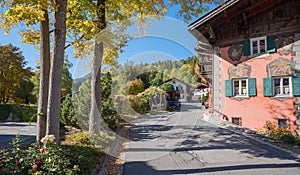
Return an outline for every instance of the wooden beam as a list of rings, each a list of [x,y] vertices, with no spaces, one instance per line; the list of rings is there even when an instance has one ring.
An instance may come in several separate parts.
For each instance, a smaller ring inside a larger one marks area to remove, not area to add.
[[[247,17],[245,13],[243,13],[243,14],[243,18],[245,27],[247,24],[248,26]]]
[[[215,34],[211,25],[209,24],[207,24],[207,29],[209,33],[211,39],[215,39]]]

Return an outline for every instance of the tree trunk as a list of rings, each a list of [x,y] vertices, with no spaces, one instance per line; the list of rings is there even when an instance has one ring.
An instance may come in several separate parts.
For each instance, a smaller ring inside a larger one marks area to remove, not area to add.
[[[49,96],[48,100],[47,119],[47,125],[46,134],[48,135],[52,134],[55,136],[55,140],[58,144],[59,142],[60,118],[60,110],[61,96],[62,78],[62,74],[64,62],[64,51],[66,36],[66,16],[67,0],[54,0],[57,6],[57,10],[55,11],[54,34],[53,55],[52,64],[50,72],[50,77]]]
[[[39,141],[38,142],[45,136],[46,132],[46,123],[45,119],[47,111],[47,107],[49,87],[49,83],[50,63],[50,46],[49,25],[49,20],[48,11],[46,5],[44,4],[45,0],[44,0],[42,5],[43,5],[44,18],[45,19],[40,22],[40,72],[40,81],[39,92],[38,107],[37,128],[37,132],[36,141]]]
[[[94,57],[92,69],[91,80],[91,108],[89,120],[89,131],[98,134],[100,134],[101,108],[101,81],[100,77],[101,73],[101,67],[104,50],[104,46],[102,41],[97,41],[97,37],[95,37],[94,50]],[[97,0],[97,5],[100,9],[98,15],[97,15],[100,22],[98,27],[102,30],[105,29],[106,25],[105,16],[105,0]]]
[[[92,70],[91,79],[91,108],[89,122],[89,131],[94,133],[96,134],[100,134],[100,130],[101,110],[101,81],[100,77],[101,73],[101,65],[103,54],[103,43],[99,43],[95,40],[94,49],[94,58]]]

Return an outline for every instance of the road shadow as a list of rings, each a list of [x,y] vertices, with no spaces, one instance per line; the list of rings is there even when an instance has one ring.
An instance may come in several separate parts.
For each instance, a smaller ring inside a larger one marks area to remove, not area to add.
[[[10,145],[12,141],[12,140],[16,138],[16,135],[12,135],[6,134],[8,135],[0,134],[0,149],[4,149],[10,146]],[[20,135],[22,141],[22,145],[27,145],[32,143],[35,142],[36,136],[30,135]]]
[[[154,139],[160,137],[157,133],[165,131],[169,131],[174,126],[156,125],[134,125],[130,128],[129,139],[133,141],[138,141],[149,140]]]
[[[259,164],[237,165],[229,166],[209,167],[205,167],[194,169],[187,169],[165,170],[157,170],[150,166],[145,162],[141,162],[137,161],[138,162],[128,162],[123,165],[123,175],[141,175],[141,170],[143,171],[142,175],[165,175],[186,174],[195,174],[195,173],[199,174],[203,173],[230,172],[240,170],[250,170],[252,171],[262,169],[276,169],[295,168],[299,168],[300,164],[298,163],[294,163],[272,164]]]
[[[175,149],[161,148],[130,148],[126,151],[137,152],[171,152],[169,151],[178,152],[195,151],[218,150],[227,150],[229,149],[238,151],[244,154],[249,154],[254,157],[263,157],[272,159],[276,158],[277,159],[294,160],[300,163],[300,160],[290,153],[276,147],[272,147],[269,145],[238,133],[235,133],[227,129],[221,128],[216,129],[212,135],[207,136],[210,137],[207,142],[201,142],[201,139],[206,139],[202,134],[211,130],[215,129],[213,126],[197,126],[192,130],[199,131],[199,134],[193,134],[186,136],[182,142],[177,143]],[[171,130],[173,127],[169,126],[159,125],[143,125],[141,126],[134,126],[130,131],[130,140],[137,141],[149,140],[157,138],[164,134],[157,135],[157,132],[162,132]],[[165,137],[168,139],[183,137],[186,135],[172,135]],[[184,126],[176,126],[177,128],[182,127],[183,134],[186,131]]]
[[[1,126],[12,127],[24,127],[29,126],[29,124],[21,123],[15,123],[17,122],[11,123],[4,123],[0,122],[0,128]]]
[[[176,112],[184,112],[198,110],[202,110],[202,107],[199,105],[200,106],[196,105],[192,105],[187,103],[183,103],[181,107],[181,110]],[[204,106],[203,107],[204,109]]]

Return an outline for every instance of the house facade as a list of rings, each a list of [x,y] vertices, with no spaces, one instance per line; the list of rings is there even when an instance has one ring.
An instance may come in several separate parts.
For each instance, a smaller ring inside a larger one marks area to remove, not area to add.
[[[258,129],[263,127],[266,121],[270,121],[275,122],[282,126],[287,126],[291,131],[300,133],[300,19],[300,0],[229,0],[189,25],[189,30],[198,40],[195,50],[199,53],[202,66],[202,70],[203,76],[209,80],[212,91],[212,111],[224,119],[242,126],[253,129]]]
[[[171,84],[172,86],[173,84],[174,90],[178,89],[180,93],[183,97],[181,100],[183,102],[190,102],[191,97],[190,93],[191,95],[191,86],[188,84],[174,77],[172,78],[167,80],[158,85],[158,87],[159,87],[164,84],[167,83]]]

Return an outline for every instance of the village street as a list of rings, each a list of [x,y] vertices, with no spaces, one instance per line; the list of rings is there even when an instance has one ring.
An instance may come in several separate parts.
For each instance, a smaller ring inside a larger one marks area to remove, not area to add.
[[[26,122],[3,122],[1,123],[0,124],[0,149],[6,147],[10,146],[11,141],[16,137],[16,135],[20,134],[21,138],[24,142],[24,144],[30,143],[35,141],[36,135],[36,123],[32,123],[30,124]]]
[[[193,104],[183,104],[181,112],[173,112],[162,115],[155,115],[145,118],[136,120],[130,131],[130,140],[128,144],[128,149],[121,156],[125,161],[123,167],[123,175],[161,175],[184,174],[249,174],[292,175],[300,174],[300,170],[299,155],[292,154],[283,150],[248,137],[223,127],[218,127],[221,121],[217,118],[209,117],[204,114],[208,111],[200,109],[199,104],[195,103]]]

